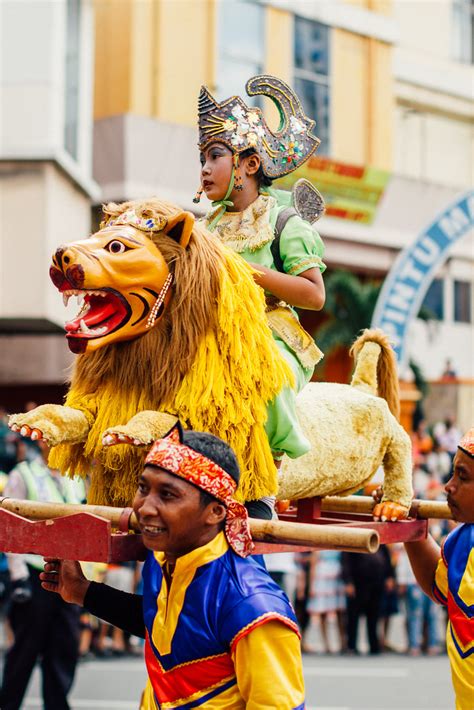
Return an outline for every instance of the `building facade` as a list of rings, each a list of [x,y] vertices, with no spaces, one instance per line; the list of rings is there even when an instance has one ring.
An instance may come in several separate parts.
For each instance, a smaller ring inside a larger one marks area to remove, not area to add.
[[[87,205],[157,194],[196,212],[192,200],[199,182],[195,104],[202,83],[219,98],[243,92],[246,79],[259,72],[274,73],[294,86],[322,141],[313,168],[328,203],[328,212],[317,225],[326,245],[328,269],[345,268],[365,277],[385,278],[402,250],[410,245],[434,218],[474,184],[474,139],[472,29],[472,6],[469,0],[255,0],[67,0],[33,5],[59,17],[75,6],[85,17],[80,40],[89,44],[81,58],[94,74],[94,95],[88,106],[82,91],[82,153],[72,156],[67,147],[75,135],[71,116],[57,109],[56,121],[68,167],[58,160],[44,163],[60,177],[85,208],[67,235],[50,228],[41,245],[45,255],[57,244],[87,231]],[[428,324],[417,319],[410,324],[410,356],[422,366],[428,380],[440,377],[446,358],[451,358],[460,378],[474,378],[474,346],[472,333],[474,237],[468,233],[453,245],[426,295],[426,304],[436,316]],[[64,318],[54,289],[45,283],[47,271],[43,266],[40,291],[50,310],[43,310],[44,320],[56,327]],[[61,106],[67,95],[73,96],[71,61],[61,64],[64,78],[50,79],[55,89],[62,86]],[[5,133],[2,140],[2,161],[10,154],[16,170],[20,163],[18,143]],[[0,317],[13,323],[19,312],[7,300],[0,301]],[[94,141],[92,173],[87,166],[87,134],[93,116]],[[67,197],[58,194],[54,213],[61,224],[63,211],[69,211]],[[277,125],[272,105],[264,99],[259,102],[271,125]],[[56,19],[58,37],[73,26]],[[13,82],[4,66],[4,89]],[[27,156],[34,157],[33,147],[22,141]],[[52,49],[54,43],[35,36],[36,41]],[[73,56],[78,39],[66,45]],[[39,111],[44,122],[53,128],[44,111]],[[21,109],[11,108],[12,123]],[[100,193],[94,192],[91,177],[99,185]],[[51,34],[53,24],[41,17]],[[85,25],[94,27],[85,39]],[[46,101],[51,111],[53,92]],[[15,300],[11,283],[9,301]]]
[[[90,232],[91,202],[99,199],[100,191],[92,176],[92,145],[93,125],[92,110],[94,13],[92,3],[87,0],[68,0],[63,2],[7,1],[0,3],[1,64],[0,74],[1,123],[0,130],[0,383],[5,393],[0,403],[10,404],[11,390],[21,392],[29,401],[41,393],[45,397],[58,394],[71,359],[65,349],[61,325],[64,321],[62,304],[48,277],[51,254],[63,242],[84,237]]]

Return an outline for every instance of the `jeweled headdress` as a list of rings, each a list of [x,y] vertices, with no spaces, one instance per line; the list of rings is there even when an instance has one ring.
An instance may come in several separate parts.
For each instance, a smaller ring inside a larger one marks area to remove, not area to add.
[[[245,86],[248,96],[263,95],[270,97],[277,106],[280,116],[280,125],[276,133],[270,130],[259,108],[248,107],[241,97],[234,96],[220,103],[215,100],[206,87],[202,86],[198,103],[199,147],[202,151],[212,142],[221,142],[228,146],[234,153],[239,154],[250,148],[254,148],[260,157],[263,171],[268,178],[275,179],[290,173],[304,163],[318,147],[320,140],[311,133],[316,121],[306,117],[299,99],[290,87],[280,79],[269,75],[262,75],[250,78]]]

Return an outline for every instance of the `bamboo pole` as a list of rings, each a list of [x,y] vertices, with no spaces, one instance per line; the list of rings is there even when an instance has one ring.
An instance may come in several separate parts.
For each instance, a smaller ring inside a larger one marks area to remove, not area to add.
[[[326,512],[354,513],[367,514],[371,514],[375,503],[373,498],[368,496],[352,496],[340,497],[325,497],[321,499],[321,511]],[[452,519],[452,514],[447,503],[442,501],[433,501],[418,499],[413,499],[409,515],[417,518]]]
[[[266,521],[249,518],[252,537],[255,541],[276,544],[282,544],[311,547],[315,549],[326,549],[345,550],[357,552],[375,552],[379,545],[379,538],[378,533],[370,529],[332,525],[318,525],[277,521]],[[0,504],[1,508],[33,520],[52,519],[78,513],[88,513],[102,517],[110,521],[113,527],[118,527],[120,519],[124,509],[105,506],[91,505],[79,505],[32,501],[8,498],[0,498]],[[129,526],[131,530],[139,531],[138,520],[133,512],[129,520]]]
[[[322,525],[254,519],[249,519],[252,537],[256,541],[275,544],[286,544],[310,547],[317,549],[329,549],[371,553],[376,552],[379,547],[379,535],[375,530],[368,528],[346,527],[335,525]]]
[[[41,520],[52,519],[69,515],[81,513],[87,513],[102,517],[110,521],[113,528],[118,528],[120,519],[124,509],[106,506],[83,504],[72,504],[49,502],[34,501],[4,497],[0,497],[0,507],[5,510],[12,512],[32,520]],[[139,531],[138,522],[135,515],[132,513],[129,523],[130,530]]]

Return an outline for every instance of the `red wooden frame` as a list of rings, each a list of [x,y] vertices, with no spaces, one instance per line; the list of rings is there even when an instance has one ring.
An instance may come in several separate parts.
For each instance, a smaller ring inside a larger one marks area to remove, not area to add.
[[[117,562],[129,560],[143,560],[146,555],[146,549],[143,545],[141,535],[119,532],[112,532],[111,523],[105,519],[89,513],[81,513],[53,519],[38,521],[32,521],[9,511],[0,509],[0,550],[4,552],[17,553],[30,553],[62,559],[102,562]],[[279,516],[280,520],[321,525],[328,524],[359,528],[364,527],[377,531],[379,535],[381,544],[421,540],[427,536],[428,521],[423,519],[412,519],[396,522],[374,522],[371,515],[325,512],[322,516],[320,498],[299,500],[296,507]],[[282,552],[295,552],[313,549],[306,546],[255,542],[255,554]]]

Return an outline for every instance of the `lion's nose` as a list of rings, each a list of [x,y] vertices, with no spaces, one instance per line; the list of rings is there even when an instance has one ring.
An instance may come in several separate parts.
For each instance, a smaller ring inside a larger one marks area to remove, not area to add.
[[[70,251],[67,246],[60,246],[56,251],[53,257],[53,262],[58,268],[62,269],[66,267],[71,263],[72,259],[72,255]]]

